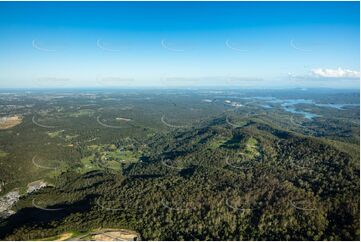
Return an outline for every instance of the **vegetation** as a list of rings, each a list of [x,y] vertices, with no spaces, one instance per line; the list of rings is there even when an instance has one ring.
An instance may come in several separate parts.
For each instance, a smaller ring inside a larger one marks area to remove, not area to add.
[[[319,103],[327,103],[331,100],[340,101],[340,96],[332,93],[277,92],[267,91],[259,93],[251,91],[218,98],[211,93],[183,92],[139,92],[132,94],[119,93],[91,93],[87,96],[54,98],[52,103],[42,101],[45,96],[49,98],[56,94],[34,94],[30,97],[25,95],[20,104],[32,103],[39,124],[54,128],[45,128],[32,123],[32,115],[20,114],[24,117],[21,124],[0,132],[0,149],[8,155],[0,155],[0,177],[5,182],[3,194],[37,179],[45,179],[54,185],[23,196],[12,208],[17,212],[0,223],[0,240],[15,240],[56,239],[63,234],[82,235],[99,228],[120,228],[135,231],[145,240],[359,240],[359,185],[359,123],[355,123],[359,118],[358,106],[345,110],[326,111],[318,106],[306,107],[323,116],[309,120],[287,112],[278,103],[272,103],[272,109],[262,107],[265,101],[257,99],[252,103],[236,109],[223,101],[230,100],[245,103],[250,101],[244,97],[276,95],[279,99],[294,98],[312,98]],[[359,101],[355,95],[345,94],[344,102]],[[162,116],[167,123],[176,127],[166,125],[161,121]],[[35,159],[36,167],[31,160],[35,155]],[[211,103],[201,101],[210,98]],[[117,120],[118,116],[129,120]],[[46,169],[41,167],[52,167],[57,169]]]

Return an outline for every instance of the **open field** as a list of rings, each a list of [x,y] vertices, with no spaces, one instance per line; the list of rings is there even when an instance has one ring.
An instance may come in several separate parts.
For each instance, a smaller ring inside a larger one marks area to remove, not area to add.
[[[18,116],[13,116],[9,117],[2,117],[0,120],[0,129],[9,129],[17,125],[18,125],[22,122],[22,118]]]

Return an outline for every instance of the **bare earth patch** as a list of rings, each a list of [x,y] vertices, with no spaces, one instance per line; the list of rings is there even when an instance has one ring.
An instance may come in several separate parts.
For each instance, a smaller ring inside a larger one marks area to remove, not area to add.
[[[57,240],[59,241],[63,241],[68,239],[72,237],[73,233],[63,233],[65,234],[61,234]]]
[[[45,241],[64,241],[70,239],[73,235],[73,233],[71,232],[68,232],[58,235],[50,237],[40,239],[38,240]]]
[[[138,239],[136,238],[139,238],[138,234],[132,231],[123,229],[118,230],[108,229],[104,229],[103,231],[99,231],[99,233],[94,235],[93,234],[91,238],[94,240],[101,241],[134,241]]]
[[[115,119],[119,121],[123,121],[128,122],[133,120],[125,118],[118,117]]]
[[[22,122],[22,118],[19,116],[15,116],[17,115],[9,117],[1,117],[0,120],[0,130],[9,129],[21,123]]]
[[[131,230],[123,229],[113,229],[109,228],[107,229],[96,229],[80,235],[74,237],[74,233],[72,232],[68,232],[54,236],[41,239],[39,240],[45,241],[43,240],[50,241],[63,241],[67,240],[74,241],[95,241],[93,240],[100,241],[137,241],[141,240],[141,239],[140,235],[136,232]]]

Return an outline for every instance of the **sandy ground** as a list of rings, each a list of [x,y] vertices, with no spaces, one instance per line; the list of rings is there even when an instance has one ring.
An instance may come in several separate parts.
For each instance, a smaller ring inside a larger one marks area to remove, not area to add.
[[[6,117],[0,118],[0,129],[8,129],[13,127],[21,123],[22,122],[22,118],[18,116],[14,116],[10,117]]]
[[[63,233],[63,235],[62,233],[56,241],[63,241],[68,239],[72,237],[71,236],[74,234],[72,233]]]
[[[124,241],[124,240],[128,241],[132,241],[136,240],[138,236],[137,234],[127,230],[120,230],[118,231],[105,231],[99,234],[93,235],[92,238],[93,239],[100,241]]]
[[[73,237],[75,235],[71,232],[67,232],[56,236],[40,239],[49,241],[53,240],[58,241],[63,241],[67,240],[72,241],[90,241],[94,240],[99,241],[133,241],[140,240],[140,235],[134,231],[129,230],[125,229],[114,229],[108,228],[110,229],[97,229],[87,233],[83,234],[82,235]]]

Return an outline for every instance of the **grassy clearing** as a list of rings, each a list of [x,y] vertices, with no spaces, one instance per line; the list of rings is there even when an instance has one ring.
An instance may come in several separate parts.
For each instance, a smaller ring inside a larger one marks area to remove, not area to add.
[[[8,154],[8,153],[1,150],[0,151],[0,158],[6,157]]]
[[[82,165],[83,165],[82,167],[78,168],[78,172],[82,173],[82,174],[90,171],[100,169],[100,167],[95,164],[93,164],[92,159],[93,161],[93,156],[88,156],[82,159],[81,160]]]
[[[139,160],[140,154],[139,152],[131,150],[124,148],[117,149],[117,147],[113,144],[108,144],[110,145],[105,145],[101,146],[95,145],[88,146],[92,151],[93,153],[97,153],[102,161],[109,161],[114,160],[118,162],[127,163],[131,163],[136,162]]]
[[[58,130],[60,131],[48,132],[47,131],[48,136],[52,138],[61,137],[61,134],[65,131],[63,130]]]
[[[79,136],[80,135],[66,135],[65,138],[66,141],[70,141],[75,138]]]
[[[243,151],[247,159],[252,159],[256,157],[260,156],[260,154],[257,147],[258,146],[258,142],[257,140],[253,138],[249,138],[245,143]]]
[[[64,140],[69,142],[70,141],[79,136],[80,135],[74,134],[75,135],[70,135],[68,134],[64,135],[64,131],[66,130],[58,130],[60,131],[48,132],[47,133],[50,138],[60,138]]]
[[[80,110],[76,112],[69,114],[70,117],[77,117],[75,118],[79,117],[86,116],[91,116],[93,115],[95,111],[90,109],[83,109],[81,110]]]
[[[47,177],[51,178],[54,178],[59,176],[63,173],[68,171],[70,169],[70,165],[64,162],[57,162],[58,166],[54,165],[54,166],[58,168],[54,170],[53,169],[50,173],[49,171],[49,176]]]
[[[117,171],[121,169],[121,164],[125,164],[138,162],[140,157],[140,153],[136,151],[127,150],[123,149],[117,149],[114,144],[107,145],[92,145],[88,146],[88,148],[92,154],[88,156],[81,159],[82,167],[77,170],[81,173],[88,172],[93,170],[110,169]]]
[[[228,139],[227,138],[222,136],[219,136],[211,140],[208,144],[209,148],[212,149],[217,149],[221,147]]]
[[[247,125],[248,123],[249,125],[249,120],[244,118],[239,118],[229,117],[228,120],[231,124],[236,125],[238,127],[242,127]]]

